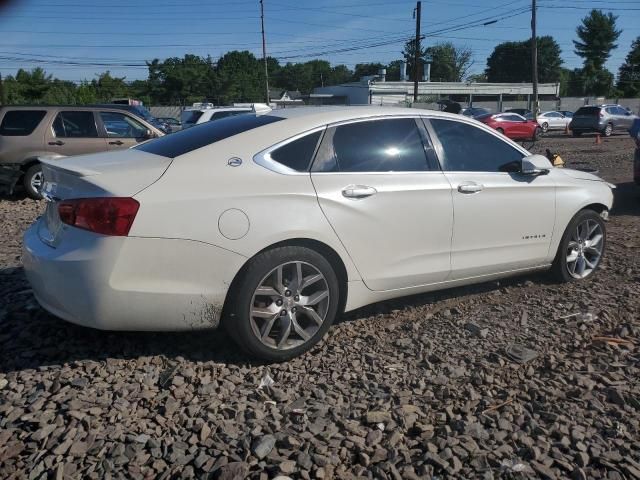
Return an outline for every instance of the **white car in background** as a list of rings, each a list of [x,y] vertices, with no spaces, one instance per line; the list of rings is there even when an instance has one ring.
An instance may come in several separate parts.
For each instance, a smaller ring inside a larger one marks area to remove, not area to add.
[[[271,108],[265,104],[235,104],[232,106],[222,107],[218,107],[208,103],[197,103],[181,112],[181,119],[182,129],[190,128],[195,125],[233,116],[250,113],[258,113],[262,114],[270,112]]]
[[[377,107],[279,109],[264,115],[248,114],[210,122],[122,151],[68,158],[44,163],[46,213],[24,233],[23,263],[37,300],[47,310],[70,322],[105,330],[187,330],[223,326],[244,350],[255,356],[276,362],[301,354],[318,342],[341,313],[378,301],[550,268],[560,281],[586,280],[598,269],[605,247],[605,223],[613,198],[611,186],[596,176],[574,170],[554,168],[546,157],[534,155],[487,126],[464,116],[426,110]]]
[[[568,117],[561,113],[557,111],[550,111],[541,113],[537,117],[537,121],[540,126],[545,133],[549,130],[565,130],[571,121],[571,117]]]

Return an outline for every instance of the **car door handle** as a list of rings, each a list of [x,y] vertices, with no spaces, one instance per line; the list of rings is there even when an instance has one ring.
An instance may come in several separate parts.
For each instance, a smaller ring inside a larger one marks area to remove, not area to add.
[[[484,186],[480,184],[472,183],[465,183],[458,185],[458,188],[457,188],[460,193],[469,194],[477,193],[483,190]]]
[[[358,199],[365,198],[373,195],[377,193],[377,190],[373,187],[361,185],[349,185],[342,190],[342,195],[347,198]]]
[[[119,140],[115,141],[110,141],[109,144],[112,145],[121,145],[125,142],[123,142]]]
[[[64,142],[57,140],[58,141],[54,141],[48,142],[49,145],[53,145],[60,146],[64,145]]]

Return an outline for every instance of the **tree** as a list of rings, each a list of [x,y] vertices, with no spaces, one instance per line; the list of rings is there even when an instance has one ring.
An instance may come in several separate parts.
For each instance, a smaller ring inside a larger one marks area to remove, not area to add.
[[[410,80],[415,79],[414,74],[415,70],[414,65],[415,61],[416,45],[415,39],[411,39],[407,41],[402,52],[404,58],[407,63],[407,75]],[[418,75],[418,79],[421,80],[423,72],[423,61],[426,54],[426,48],[420,45],[419,59],[421,59],[417,67]]]
[[[616,23],[617,17],[610,13],[606,14],[599,10],[593,9],[582,21],[582,25],[577,27],[576,32],[580,40],[579,41],[573,40],[575,48],[574,52],[579,56],[583,58],[585,66],[589,64],[593,66],[595,70],[602,70],[613,49],[617,48],[616,41],[621,34],[621,30],[616,30]]]
[[[624,63],[620,66],[618,78],[617,87],[621,92],[623,97],[636,97],[640,96],[640,37],[637,37],[632,43],[631,48],[626,58]]]
[[[510,83],[532,82],[531,57],[531,40],[508,42],[497,45],[487,60],[486,76],[489,82]],[[538,61],[538,80],[542,83],[549,83],[558,82],[561,77],[561,68],[562,62],[560,45],[550,36],[537,37]]]
[[[381,63],[363,63],[361,64],[356,64],[354,68],[353,77],[353,81],[359,81],[362,77],[369,76],[373,76],[378,75],[379,70],[386,67]]]
[[[431,78],[433,81],[456,82],[460,82],[464,80],[469,70],[473,64],[473,54],[470,48],[464,47],[457,48],[450,42],[443,42],[435,45],[426,49],[426,53],[432,55]]]

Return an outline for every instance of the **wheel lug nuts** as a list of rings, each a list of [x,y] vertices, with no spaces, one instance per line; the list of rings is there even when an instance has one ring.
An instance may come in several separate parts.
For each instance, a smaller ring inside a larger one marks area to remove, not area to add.
[[[294,299],[296,302],[299,301],[300,298],[299,295],[296,295],[294,298]]]
[[[291,309],[292,313],[294,313],[298,310],[296,309],[298,308],[294,307]]]
[[[290,290],[286,290],[285,292],[285,296],[289,297],[290,295],[291,297],[291,292]]]
[[[280,313],[281,316],[285,316],[287,313],[287,311],[283,309]]]
[[[279,298],[276,302],[277,307],[278,306],[281,306],[283,303],[284,302],[280,299]]]

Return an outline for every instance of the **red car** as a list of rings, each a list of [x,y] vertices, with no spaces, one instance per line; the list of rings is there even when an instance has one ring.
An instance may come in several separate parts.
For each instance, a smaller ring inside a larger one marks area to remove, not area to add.
[[[511,139],[518,140],[537,140],[542,132],[542,130],[538,123],[532,120],[528,120],[520,115],[513,113],[497,113],[476,118]]]

